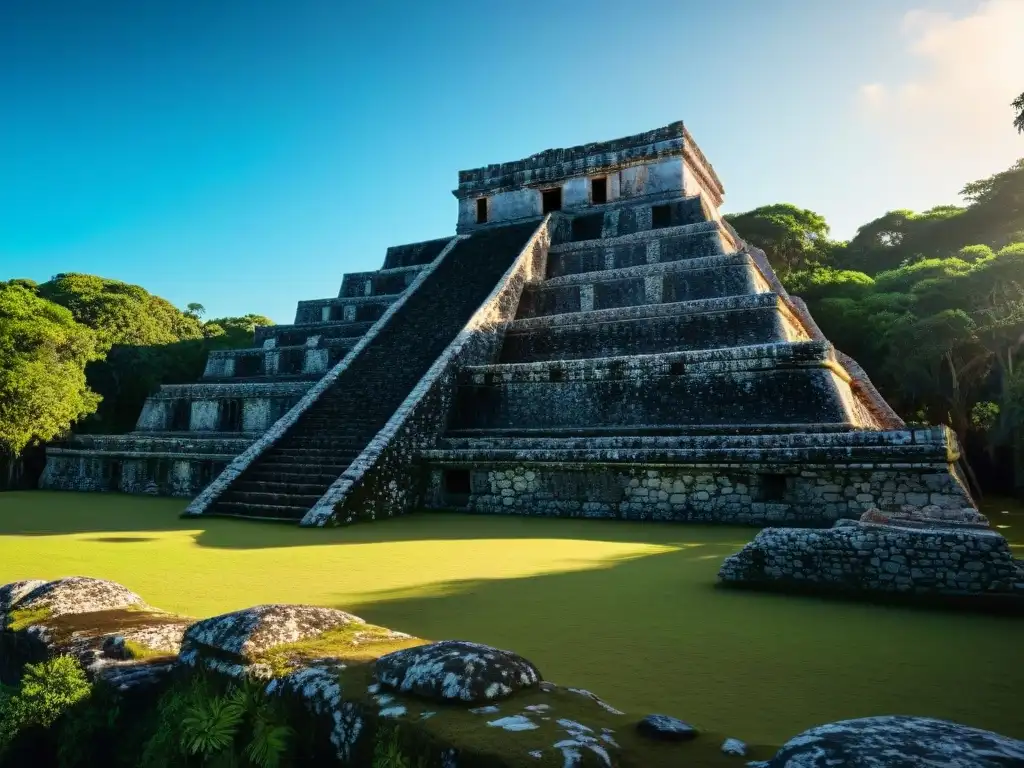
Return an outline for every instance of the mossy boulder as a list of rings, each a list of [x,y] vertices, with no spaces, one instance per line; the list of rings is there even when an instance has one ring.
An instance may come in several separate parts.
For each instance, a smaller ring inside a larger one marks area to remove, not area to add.
[[[488,703],[506,697],[515,691],[537,685],[542,679],[540,672],[531,662],[512,652],[466,641],[443,641],[392,653],[378,659],[375,665],[376,676],[385,687],[404,693],[411,693],[437,702]]]
[[[932,766],[961,766],[965,768],[1005,768],[1009,766],[1024,766],[1024,742],[995,733],[956,723],[931,718],[904,716],[882,716],[847,720],[811,728],[787,742],[771,760],[760,764],[765,768],[823,768],[827,766],[846,765],[862,768],[928,768]]]
[[[142,598],[116,582],[82,577],[68,577],[47,582],[38,580],[17,582],[0,587],[0,681],[12,684],[19,679],[24,665],[39,662],[57,655],[73,655],[92,678],[112,673],[111,667],[130,667],[134,683],[152,680],[158,666],[163,671],[176,658],[184,632],[191,619],[166,613],[145,604]],[[141,669],[155,663],[152,669]]]
[[[330,658],[367,661],[394,650],[424,643],[409,635],[369,624],[359,617],[339,610],[305,605],[269,604],[221,615],[197,622],[187,629],[181,649],[181,661],[234,677],[274,677],[313,658]]]

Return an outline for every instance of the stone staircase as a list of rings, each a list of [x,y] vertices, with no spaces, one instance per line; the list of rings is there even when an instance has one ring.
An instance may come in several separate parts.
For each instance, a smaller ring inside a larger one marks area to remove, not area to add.
[[[257,457],[239,477],[209,505],[203,513],[298,522],[357,457],[380,430],[498,282],[537,228],[536,222],[482,231],[459,241],[362,350],[358,352],[331,387],[325,391],[284,435]]]

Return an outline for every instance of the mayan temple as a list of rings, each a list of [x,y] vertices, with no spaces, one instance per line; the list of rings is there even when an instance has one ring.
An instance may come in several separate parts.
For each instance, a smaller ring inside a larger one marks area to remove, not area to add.
[[[50,450],[42,487],[158,493],[194,497],[186,514],[267,518],[317,526],[399,514],[419,507],[473,512],[826,526],[870,509],[960,509],[974,506],[958,468],[959,448],[946,428],[909,429],[883,400],[859,366],[828,343],[800,300],[787,294],[761,251],[746,245],[721,217],[723,185],[680,121],[663,128],[616,140],[542,152],[525,159],[459,172],[457,234],[450,238],[389,248],[380,271],[344,275],[338,297],[299,302],[294,324],[258,329],[254,348],[211,353],[202,382],[162,387],[147,403],[131,435],[78,436]]]

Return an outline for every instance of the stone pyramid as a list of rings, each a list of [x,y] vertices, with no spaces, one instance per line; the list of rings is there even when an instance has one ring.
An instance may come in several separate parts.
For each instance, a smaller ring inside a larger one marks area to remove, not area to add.
[[[390,251],[383,271],[345,277],[340,298],[300,304],[296,325],[264,330],[270,355],[290,344],[304,351],[303,368],[317,377],[292,408],[236,456],[193,501],[188,512],[279,519],[321,525],[390,516],[423,507],[471,512],[769,524],[827,525],[870,509],[958,509],[974,506],[958,468],[959,448],[947,428],[909,429],[880,396],[859,366],[829,345],[800,300],[788,295],[760,251],[744,243],[720,216],[724,188],[681,121],[656,130],[612,141],[546,151],[523,160],[459,172],[457,236]],[[249,350],[228,354],[208,368],[267,351]],[[372,320],[363,314],[367,305],[381,308]]]

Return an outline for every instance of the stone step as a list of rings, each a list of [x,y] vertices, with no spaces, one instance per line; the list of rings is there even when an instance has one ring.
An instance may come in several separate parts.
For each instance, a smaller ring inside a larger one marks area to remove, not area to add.
[[[613,270],[568,275],[525,287],[518,308],[517,319],[577,312],[740,296],[767,292],[769,287],[747,254],[737,254]]]
[[[768,304],[757,308],[742,308],[724,312],[664,314],[638,318],[608,319],[596,318],[592,322],[511,328],[504,334],[500,358],[501,363],[516,363],[608,357],[739,347],[790,341],[798,332],[775,305]],[[581,321],[588,316],[606,314],[599,312],[580,313]]]
[[[390,306],[401,296],[401,292],[388,294],[340,298],[336,297],[299,301],[295,318],[295,324],[340,321],[354,322],[378,320]]]
[[[286,482],[266,480],[241,480],[235,484],[234,489],[238,494],[252,494],[257,493],[299,496],[322,496],[326,488],[337,479],[333,476],[323,475],[331,479],[325,481],[307,482],[302,482],[303,476],[298,476],[299,482]]]
[[[329,487],[344,471],[338,472],[322,473],[315,467],[306,467],[301,471],[293,466],[289,466],[289,471],[272,472],[264,465],[250,473],[246,473],[245,478],[235,482],[239,488],[248,483],[265,483],[279,485]]]
[[[705,448],[641,448],[631,449],[598,447],[582,448],[526,448],[520,447],[447,449],[443,447],[420,452],[420,458],[433,464],[454,465],[477,465],[489,463],[514,464],[644,464],[737,465],[768,463],[774,466],[804,464],[820,464],[850,463],[856,465],[878,465],[881,470],[888,465],[906,470],[924,464],[946,465],[946,453],[933,446],[902,446],[897,450],[890,446],[821,446],[790,447],[765,445],[748,448],[721,448],[710,442]]]
[[[325,339],[331,339],[359,337],[365,334],[374,323],[373,321],[359,321],[353,322],[338,321],[334,322],[317,322],[256,327],[254,346],[261,347],[266,340],[274,339],[279,346],[292,346],[305,344],[308,337],[319,336]]]
[[[264,505],[254,505],[241,502],[225,501],[217,501],[209,508],[205,514],[216,516],[237,517],[252,519],[262,519],[270,521],[286,521],[292,523],[300,521],[309,509],[304,507],[284,504]]]
[[[257,492],[245,491],[236,489],[231,495],[230,500],[224,500],[230,503],[243,504],[250,507],[276,506],[284,504],[290,507],[300,507],[308,509],[315,505],[327,489],[326,485],[319,492],[300,494],[289,492],[282,493],[268,492]]]
[[[468,366],[461,368],[458,376],[460,383],[497,384],[551,382],[637,380],[652,376],[686,377],[716,374],[764,371],[810,367],[831,367],[835,364],[834,351],[829,342],[802,340],[719,348],[615,356],[568,360],[547,360]]]
[[[351,463],[343,460],[329,463],[324,462],[311,463],[307,461],[293,461],[285,457],[268,458],[257,466],[252,467],[243,475],[247,479],[258,479],[275,476],[282,474],[301,474],[311,477],[315,475],[333,475],[335,479],[345,471]]]
[[[366,443],[352,443],[344,447],[332,448],[273,448],[265,454],[269,460],[278,461],[304,461],[310,463],[328,462],[334,465],[343,461],[352,462],[361,452]]]
[[[593,427],[621,426],[750,424],[765,427],[776,424],[856,423],[844,404],[850,399],[849,386],[836,369],[828,343],[800,342],[727,349],[586,360],[570,360],[469,367],[460,372],[450,425],[452,429],[562,429],[585,423]]]
[[[570,448],[591,446],[597,443],[610,448],[700,447],[709,440],[726,443],[734,447],[744,447],[766,443],[790,445],[850,443],[853,436],[893,435],[893,433],[854,431],[848,422],[809,424],[742,424],[694,425],[680,424],[530,429],[526,428],[486,429],[453,429],[445,433],[444,445],[451,448],[500,447],[544,448],[549,446]],[[868,445],[889,444],[882,438],[859,438],[852,439],[852,443]]]
[[[554,247],[550,250],[547,265],[547,278],[553,278],[569,275],[721,255],[729,252],[716,222],[704,222],[700,224],[662,230],[656,230],[622,237],[569,243]]]

